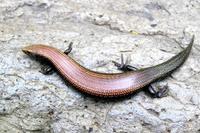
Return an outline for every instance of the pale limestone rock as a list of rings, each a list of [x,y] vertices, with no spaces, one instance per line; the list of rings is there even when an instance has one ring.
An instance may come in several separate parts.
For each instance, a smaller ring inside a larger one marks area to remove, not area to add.
[[[154,1],[146,0],[95,0],[91,1],[87,0],[21,0],[0,0],[0,132],[19,133],[25,132],[36,133],[47,132],[64,133],[95,132],[99,133],[122,132],[142,132],[146,133],[153,132],[170,132],[174,133],[189,132],[196,132],[200,131],[200,74],[200,52],[200,16],[199,14],[200,4],[198,0],[172,0],[164,1],[158,0]],[[130,64],[140,68],[158,64],[168,59],[179,52],[190,40],[191,34],[195,34],[195,43],[189,58],[182,67],[172,74],[173,79],[170,77],[160,82],[155,83],[154,86],[160,86],[168,84],[169,88],[169,94],[166,98],[156,99],[149,97],[146,93],[142,92],[137,93],[126,98],[106,99],[93,98],[82,94],[66,83],[56,74],[49,76],[42,75],[39,71],[41,65],[36,61],[31,59],[20,50],[25,46],[37,43],[50,45],[63,50],[67,48],[70,42],[74,43],[72,52],[70,56],[86,67],[93,70],[103,72],[119,72],[111,62],[112,60],[119,61],[121,53],[130,58]]]

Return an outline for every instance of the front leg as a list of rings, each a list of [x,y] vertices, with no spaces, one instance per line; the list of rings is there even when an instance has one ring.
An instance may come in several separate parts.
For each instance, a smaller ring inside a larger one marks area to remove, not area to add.
[[[153,97],[158,98],[164,97],[166,96],[168,92],[168,87],[166,86],[161,87],[163,88],[156,89],[150,84],[148,87],[148,91]],[[125,71],[123,72],[131,71],[135,71],[139,69],[133,66],[129,65],[128,64],[128,60],[127,58],[125,63],[124,60],[123,54],[121,54],[121,63],[120,63],[113,61],[112,61],[116,67],[120,70]]]
[[[50,75],[54,73],[54,68],[50,65],[42,65],[41,69],[42,70],[38,71],[45,75]]]
[[[67,56],[72,50],[72,48],[73,42],[70,42],[69,47],[68,45],[68,50],[67,48],[64,52]]]
[[[55,70],[54,69],[51,65],[44,65],[40,68],[42,69],[38,72],[40,72],[45,75],[49,75],[53,74]],[[64,52],[67,56],[72,50],[73,41],[72,43],[71,41],[68,47]]]

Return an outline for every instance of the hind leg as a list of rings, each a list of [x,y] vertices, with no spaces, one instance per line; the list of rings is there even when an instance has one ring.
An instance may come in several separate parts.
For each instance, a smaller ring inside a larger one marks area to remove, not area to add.
[[[148,92],[154,97],[159,98],[164,97],[166,96],[168,92],[168,87],[166,86],[161,87],[163,88],[156,89],[150,84],[148,87]],[[133,66],[129,65],[128,64],[128,59],[126,59],[125,63],[124,60],[123,54],[121,54],[121,63],[120,63],[113,61],[114,65],[120,70],[125,71],[123,72],[131,71],[135,71],[139,69]]]
[[[121,56],[121,63],[115,62],[117,61],[112,61],[116,67],[120,70],[125,71],[133,71],[137,70],[137,68],[133,66],[129,65],[128,64],[128,57],[124,63],[124,58],[122,53]]]

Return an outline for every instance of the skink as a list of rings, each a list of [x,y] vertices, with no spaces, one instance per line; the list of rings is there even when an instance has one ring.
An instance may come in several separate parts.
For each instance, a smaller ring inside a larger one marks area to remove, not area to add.
[[[179,53],[163,63],[159,64],[155,66],[141,69],[134,71],[127,72],[121,73],[101,73],[90,70],[82,66],[75,61],[67,55],[55,48],[49,46],[43,45],[34,45],[28,46],[23,48],[22,51],[27,54],[39,55],[49,60],[55,67],[63,77],[79,90],[86,93],[97,96],[102,97],[115,97],[130,94],[141,88],[148,85],[158,79],[167,75],[175,70],[184,63],[190,52],[194,41],[194,36],[193,36],[188,46],[183,50]]]

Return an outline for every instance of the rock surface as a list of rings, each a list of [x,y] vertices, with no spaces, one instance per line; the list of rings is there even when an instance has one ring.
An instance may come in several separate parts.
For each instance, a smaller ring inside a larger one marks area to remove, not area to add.
[[[158,0],[155,1],[147,0],[82,0],[0,0],[0,132],[19,133],[27,132],[32,133],[50,132],[59,133],[78,133],[80,132],[99,133],[103,132],[108,133],[115,132],[119,133],[128,132],[142,132],[146,133],[151,132],[169,132],[174,133],[191,132],[200,132],[200,41],[200,4],[199,0],[170,0],[166,1]],[[101,99],[90,97],[78,92],[72,87],[64,82],[56,73],[50,76],[43,75],[39,72],[41,64],[31,59],[20,50],[25,46],[37,43],[50,45],[63,50],[66,49],[70,42],[74,43],[72,53],[69,55],[84,66],[90,69],[101,72],[118,72],[111,62],[112,60],[119,61],[121,53],[130,58],[130,64],[140,68],[154,65],[163,62],[179,52],[182,48],[186,46],[190,39],[192,34],[196,35],[195,43],[189,58],[180,69],[179,69],[168,78],[152,85],[157,87],[165,85],[169,85],[169,96],[160,99],[152,98],[142,91],[126,98],[106,99]]]

